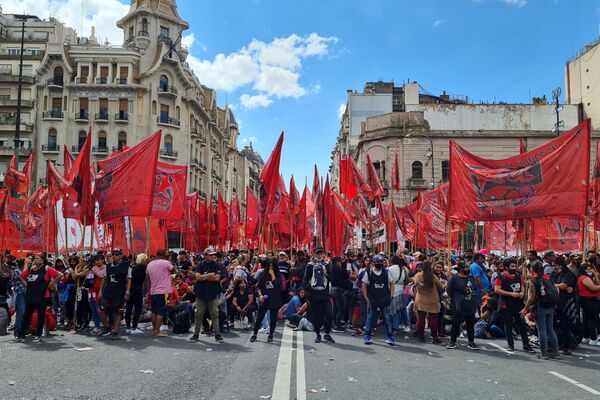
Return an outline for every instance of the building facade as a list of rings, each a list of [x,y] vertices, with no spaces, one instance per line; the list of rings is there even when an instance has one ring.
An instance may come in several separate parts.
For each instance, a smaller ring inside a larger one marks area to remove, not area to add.
[[[593,41],[581,49],[574,58],[566,63],[565,70],[565,99],[567,104],[575,104],[581,107],[582,118],[592,118],[592,124],[596,126],[597,131],[600,126],[600,81],[598,77],[600,73],[600,36]]]
[[[159,155],[161,161],[173,164],[189,166],[188,191],[198,191],[201,195],[216,197],[219,191],[228,202],[233,196],[246,197],[240,186],[246,182],[245,176],[251,173],[242,168],[255,168],[259,175],[263,164],[244,161],[246,152],[237,151],[238,125],[231,109],[218,107],[216,91],[201,84],[186,62],[188,51],[181,43],[182,33],[190,27],[178,14],[175,0],[132,0],[128,14],[115,23],[123,30],[123,45],[117,45],[97,42],[93,28],[90,38],[82,38],[56,20],[35,21],[46,25],[49,32],[43,45],[32,44],[31,38],[36,37],[38,29],[34,23],[26,22],[26,54],[35,53],[35,63],[31,67],[29,100],[32,110],[28,120],[30,125],[30,146],[36,153],[35,182],[44,182],[46,174],[46,161],[51,160],[60,165],[64,159],[64,145],[72,153],[78,153],[84,142],[89,129],[93,131],[92,162],[107,157],[125,146],[131,147],[158,130],[162,130],[162,142]],[[6,35],[21,38],[16,27],[9,25]],[[5,90],[3,82],[0,91]]]
[[[339,188],[339,157],[351,156],[365,173],[366,155],[370,156],[384,187],[386,200],[393,198],[396,205],[401,206],[413,202],[419,191],[428,190],[449,180],[449,141],[453,140],[475,154],[484,158],[499,159],[506,158],[519,154],[521,138],[525,141],[527,148],[531,149],[555,137],[553,130],[556,119],[554,107],[541,101],[536,104],[470,104],[467,98],[452,99],[444,93],[438,96],[420,92],[417,82],[407,83],[401,87],[391,89],[394,83],[377,82],[367,84],[363,93],[359,94],[349,91],[347,107],[342,119],[336,145],[332,153],[331,173],[333,185]],[[559,116],[564,122],[563,132],[577,125],[582,119],[577,105],[564,105]],[[392,168],[397,151],[399,161],[401,190],[397,192],[391,189]],[[381,94],[373,93],[373,88],[382,88],[387,103],[382,105]],[[357,97],[360,105],[358,109],[354,107]],[[365,104],[374,105],[371,110]],[[375,96],[370,102],[369,96]]]

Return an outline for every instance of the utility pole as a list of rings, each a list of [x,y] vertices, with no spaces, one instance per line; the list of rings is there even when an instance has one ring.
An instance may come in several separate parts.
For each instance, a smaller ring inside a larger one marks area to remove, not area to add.
[[[555,105],[556,122],[554,126],[554,128],[552,132],[557,134],[555,135],[559,136],[560,134],[560,128],[564,125],[564,121],[562,121],[561,122],[559,113],[563,108],[564,107],[560,106],[560,101],[561,89],[562,88],[558,87],[552,91],[553,102]]]
[[[26,15],[15,15],[15,18],[20,19],[22,23],[21,35],[20,50],[19,68],[18,85],[17,100],[16,115],[16,123],[14,139],[14,151],[17,167],[18,169],[19,163],[20,133],[21,115],[22,90],[23,78],[23,68],[24,46],[25,26],[25,22],[28,16]]]

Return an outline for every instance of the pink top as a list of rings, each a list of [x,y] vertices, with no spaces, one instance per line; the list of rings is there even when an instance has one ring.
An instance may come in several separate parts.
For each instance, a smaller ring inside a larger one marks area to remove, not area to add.
[[[150,279],[150,286],[149,290],[151,295],[163,294],[167,294],[171,292],[171,275],[172,265],[169,261],[162,259],[157,259],[149,263],[146,269],[146,273]]]

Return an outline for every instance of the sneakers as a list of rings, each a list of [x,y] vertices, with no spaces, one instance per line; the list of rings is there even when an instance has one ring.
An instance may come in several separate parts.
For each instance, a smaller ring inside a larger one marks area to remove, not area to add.
[[[410,326],[405,326],[403,330],[404,330],[405,333],[409,333],[411,330]]]
[[[562,360],[564,358],[561,354],[557,352],[556,353],[552,352],[554,353],[551,353],[549,357],[552,359],[558,360]]]
[[[130,329],[126,329],[126,333],[127,335],[131,334],[132,330]]]
[[[42,340],[40,336],[34,336],[32,340],[32,344],[38,344],[42,342]]]
[[[509,345],[511,344],[507,345],[508,350],[511,351],[515,351],[515,349],[514,345]]]
[[[333,332],[344,332],[344,329],[342,327],[338,326],[334,326],[332,329]]]
[[[135,335],[144,334],[144,332],[142,330],[138,329],[134,329],[130,331],[131,335]]]
[[[257,336],[253,334],[250,338],[250,342],[252,342],[252,343],[256,341],[257,337]]]
[[[451,342],[445,347],[448,349],[454,349],[458,346],[456,346],[456,342]]]
[[[315,343],[320,343],[322,342],[321,335],[319,334],[317,334],[314,340]]]
[[[599,346],[600,344],[600,342],[597,340],[589,340],[588,344],[591,346]]]
[[[538,353],[537,356],[538,358],[543,360],[547,360],[549,359],[549,355],[546,353]]]
[[[10,342],[17,343],[21,343],[25,342],[25,338],[24,337],[16,336],[15,339],[12,339],[14,340]]]
[[[111,339],[114,340],[119,340],[119,333],[114,331],[112,332],[111,333]]]
[[[432,338],[431,341],[432,344],[441,344],[442,342],[443,341],[439,338]]]
[[[189,341],[192,342],[197,342],[199,340],[199,336],[198,334],[194,334],[190,337]]]
[[[352,334],[352,336],[361,336],[363,333],[362,329],[358,328],[356,328]]]
[[[106,338],[110,337],[112,334],[111,330],[107,328],[104,328],[101,333],[101,337]]]
[[[269,333],[269,328],[262,328],[259,330],[259,334],[260,333],[266,334]]]
[[[224,340],[220,334],[215,334],[215,339],[217,343],[224,343]]]
[[[532,354],[537,352],[530,346],[524,346],[523,349],[525,352],[532,353]]]
[[[469,343],[467,347],[472,350],[478,351],[479,349],[479,347],[474,343]]]
[[[563,355],[568,356],[574,354],[568,349],[564,349],[563,351]]]
[[[323,337],[324,340],[332,344],[335,344],[335,340],[332,338],[330,334],[325,334]]]
[[[394,346],[395,344],[393,336],[388,336],[386,340],[386,343],[391,346]]]
[[[273,340],[273,335],[269,334],[267,340],[267,342],[271,343]]]
[[[372,344],[372,339],[371,335],[365,335],[364,338],[364,343],[368,345]]]
[[[582,341],[582,343],[586,343],[586,344],[590,342],[590,338],[583,338]]]

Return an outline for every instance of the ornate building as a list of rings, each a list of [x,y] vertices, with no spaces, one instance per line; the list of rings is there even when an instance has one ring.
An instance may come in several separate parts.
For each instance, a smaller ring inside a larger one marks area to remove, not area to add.
[[[44,182],[47,160],[63,163],[63,144],[73,153],[78,153],[91,126],[93,134],[92,161],[105,158],[124,146],[132,146],[156,131],[162,129],[161,162],[189,166],[188,189],[215,198],[220,191],[226,200],[238,195],[244,203],[246,175],[259,174],[263,164],[247,158],[246,152],[237,150],[238,126],[231,109],[217,107],[216,91],[201,84],[186,62],[188,51],[181,43],[182,34],[190,26],[178,14],[175,0],[132,0],[128,14],[115,23],[123,30],[123,44],[118,46],[98,42],[93,29],[90,38],[77,37],[73,31],[55,20],[26,22],[25,54],[33,60],[27,80],[28,90],[24,107],[31,109],[27,122],[29,143],[22,146],[34,148],[37,155],[35,174],[38,181]],[[0,78],[0,95],[7,91],[9,101],[0,98],[0,110],[5,103],[14,106],[14,83],[6,83]],[[20,33],[14,23],[5,24],[4,34],[19,42]],[[10,73],[14,81],[15,59],[18,65],[18,57],[12,57]],[[40,40],[42,29],[37,25],[43,25],[46,33],[44,42]],[[6,43],[1,43],[0,54],[8,52]]]

